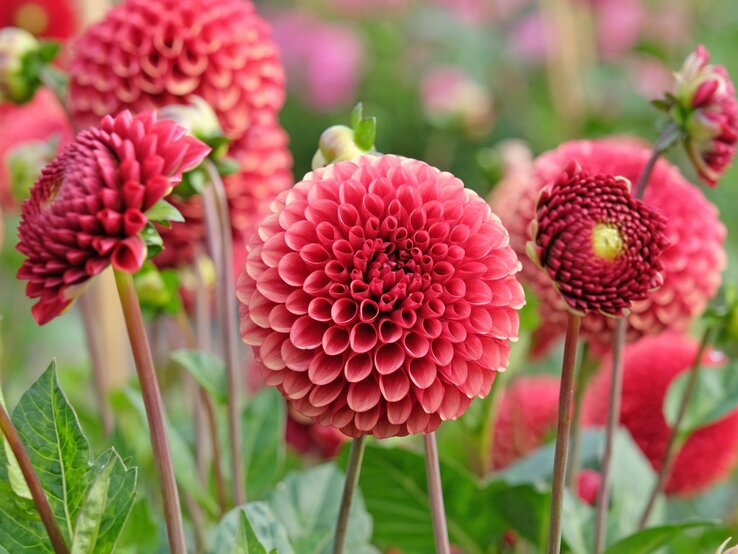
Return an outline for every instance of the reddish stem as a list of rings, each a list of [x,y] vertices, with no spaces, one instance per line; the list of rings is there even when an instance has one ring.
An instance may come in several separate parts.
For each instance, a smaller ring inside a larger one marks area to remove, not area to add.
[[[334,542],[333,554],[343,554],[344,550],[344,545],[348,524],[353,495],[358,483],[360,470],[365,447],[365,435],[353,439],[350,452],[340,507],[336,527]]]
[[[429,497],[431,509],[436,549],[436,554],[450,554],[450,548],[443,496],[438,452],[435,431],[423,436],[424,443],[426,471],[427,475]]]

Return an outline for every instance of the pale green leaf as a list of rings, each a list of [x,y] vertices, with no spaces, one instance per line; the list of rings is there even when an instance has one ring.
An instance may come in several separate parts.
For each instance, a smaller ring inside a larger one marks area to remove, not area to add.
[[[184,217],[177,208],[164,199],[161,199],[152,206],[145,214],[149,221],[160,223],[168,226],[169,222],[183,222],[185,221]]]
[[[100,527],[100,523],[107,500],[113,464],[109,464],[98,473],[88,491],[87,496],[80,510],[75,527],[71,550],[71,554],[93,554],[95,547]]]
[[[171,359],[190,373],[201,386],[217,401],[222,404],[225,404],[227,400],[227,389],[225,369],[225,365],[222,359],[216,355],[202,350],[179,349],[170,354]]]
[[[7,478],[13,491],[20,497],[28,499],[32,499],[31,493],[28,487],[19,465],[9,444],[4,438],[3,434],[0,432],[0,442],[3,444],[5,456],[5,463],[7,470]],[[1,388],[0,390],[0,403],[7,412],[7,408]]]
[[[287,536],[284,526],[277,520],[267,504],[263,502],[252,502],[239,507],[226,514],[216,528],[208,551],[212,554],[228,553],[237,554],[262,554],[276,552],[280,554],[295,554]]]
[[[699,528],[714,526],[715,522],[696,521],[671,524],[658,527],[653,527],[636,533],[618,542],[607,549],[605,554],[651,554],[679,540],[686,532]]]
[[[258,395],[251,399],[242,414],[242,459],[245,466],[246,485],[249,498],[258,499],[263,498],[281,476],[284,464],[285,454],[284,431],[286,423],[286,412],[284,399],[276,389],[269,387],[262,390]]]

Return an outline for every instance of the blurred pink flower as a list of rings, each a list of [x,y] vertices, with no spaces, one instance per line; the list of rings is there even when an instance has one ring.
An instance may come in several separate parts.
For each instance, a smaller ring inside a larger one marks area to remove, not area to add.
[[[529,61],[538,62],[545,60],[547,50],[555,44],[556,40],[556,30],[543,16],[540,12],[533,12],[520,20],[512,29],[510,39],[513,53]]]
[[[274,38],[280,47],[288,79],[288,85],[311,106],[322,111],[330,111],[352,103],[356,98],[358,85],[362,74],[364,55],[364,47],[360,38],[348,26],[322,21],[309,14],[297,11],[281,12],[271,18]]]
[[[588,468],[582,469],[577,478],[577,495],[585,502],[592,506],[595,505],[600,486],[602,479],[600,472]]]
[[[603,57],[608,59],[615,58],[633,48],[637,42],[641,33],[646,15],[646,11],[643,6],[641,0],[592,0],[596,21],[596,35],[598,47]]]
[[[672,73],[664,63],[655,57],[645,56],[634,56],[627,64],[631,79],[632,86],[647,99],[652,100],[663,96],[664,91],[669,89],[673,82],[673,77]]]
[[[495,7],[490,0],[435,0],[436,4],[449,10],[461,21],[469,25],[483,25],[489,22],[494,13]]]
[[[37,36],[62,40],[72,37],[79,29],[81,25],[81,7],[76,0],[3,0],[0,4],[0,27],[19,27],[25,29]]]
[[[326,0],[327,7],[343,17],[375,17],[392,15],[396,15],[403,12],[413,4],[416,0]]]

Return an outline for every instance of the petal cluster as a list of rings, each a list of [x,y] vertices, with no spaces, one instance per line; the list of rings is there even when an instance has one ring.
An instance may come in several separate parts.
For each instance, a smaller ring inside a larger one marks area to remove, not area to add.
[[[544,188],[539,195],[536,207],[536,215],[531,224],[531,240],[527,246],[531,258],[546,271],[571,311],[583,315],[589,312],[596,312],[615,317],[624,315],[633,302],[646,298],[649,292],[662,284],[660,253],[669,245],[663,232],[667,221],[659,213],[633,197],[630,192],[630,183],[627,179],[606,174],[591,175],[572,161],[553,184]]]
[[[518,336],[518,310],[524,303],[523,291],[515,276],[520,266],[503,226],[484,201],[451,174],[444,173],[420,161],[398,157],[367,155],[318,169],[278,197],[249,249],[244,271],[238,283],[242,340],[254,347],[267,385],[276,386],[298,412],[353,437],[364,434],[386,437],[433,431],[442,421],[462,415],[474,397],[487,395],[497,370],[506,368],[510,342]]]
[[[135,113],[168,105],[187,103],[191,95],[201,96],[213,107],[226,134],[234,139],[241,138],[254,123],[273,120],[284,101],[284,74],[267,23],[258,16],[252,3],[248,0],[127,0],[108,12],[104,19],[87,30],[76,45],[70,69],[70,108],[76,124],[80,129],[93,124],[104,115],[128,108]]]
[[[670,245],[661,255],[663,283],[659,289],[650,293],[646,299],[633,303],[628,318],[628,340],[633,341],[645,335],[657,334],[667,329],[685,331],[693,319],[701,314],[720,286],[727,259],[725,248],[726,230],[719,218],[717,209],[700,190],[684,178],[678,169],[661,159],[654,167],[644,198],[645,204],[659,210],[667,219],[665,233]],[[632,181],[637,180],[650,155],[650,149],[632,140],[624,139],[591,141],[585,140],[568,142],[538,158],[529,174],[522,173],[504,181],[491,198],[492,207],[501,217],[511,236],[511,244],[523,262],[522,277],[538,297],[541,324],[536,333],[536,349],[543,352],[553,340],[565,332],[567,318],[566,304],[546,274],[525,257],[525,246],[530,237],[529,226],[534,216],[536,198],[541,188],[556,179],[570,161],[574,160],[590,172],[620,175]],[[582,319],[581,334],[600,353],[611,345],[615,320],[597,313],[590,313]]]
[[[698,349],[696,342],[678,333],[665,333],[655,337],[647,337],[626,348],[624,356],[624,372],[620,421],[628,430],[653,467],[658,472],[671,432],[663,414],[663,402],[669,386],[676,377],[692,366]],[[735,463],[738,455],[738,409],[719,421],[695,431],[679,451],[665,488],[666,493],[685,495],[697,493],[726,476]],[[590,388],[585,404],[585,416],[589,424],[604,425],[607,415],[610,368],[608,359]],[[720,358],[713,353],[706,358],[706,365],[714,365]]]
[[[733,83],[723,65],[709,65],[710,54],[701,44],[685,61],[680,71],[676,75],[676,82],[673,94],[677,104],[671,109],[672,115],[684,131],[686,150],[701,179],[709,185],[714,186],[731,163],[735,155],[738,138],[738,101]]]
[[[135,272],[145,261],[147,249],[139,234],[148,223],[146,211],[170,192],[181,179],[181,173],[198,165],[209,151],[208,147],[192,137],[172,121],[158,120],[151,111],[134,117],[127,110],[114,117],[105,116],[98,127],[80,132],[73,141],[43,172],[22,207],[18,250],[26,256],[17,277],[28,281],[26,294],[39,300],[31,309],[37,322],[42,325],[57,316],[72,302],[82,285],[109,265],[120,271]]]

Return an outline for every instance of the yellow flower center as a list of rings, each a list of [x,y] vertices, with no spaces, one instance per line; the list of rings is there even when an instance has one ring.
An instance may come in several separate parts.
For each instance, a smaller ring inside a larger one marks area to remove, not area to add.
[[[14,22],[16,26],[24,29],[36,35],[43,33],[48,28],[49,22],[48,15],[43,7],[35,3],[29,2],[19,7],[15,13]]]
[[[616,226],[608,223],[598,223],[594,228],[592,234],[592,244],[595,255],[607,261],[611,261],[618,257],[624,248],[624,242],[619,230]]]

